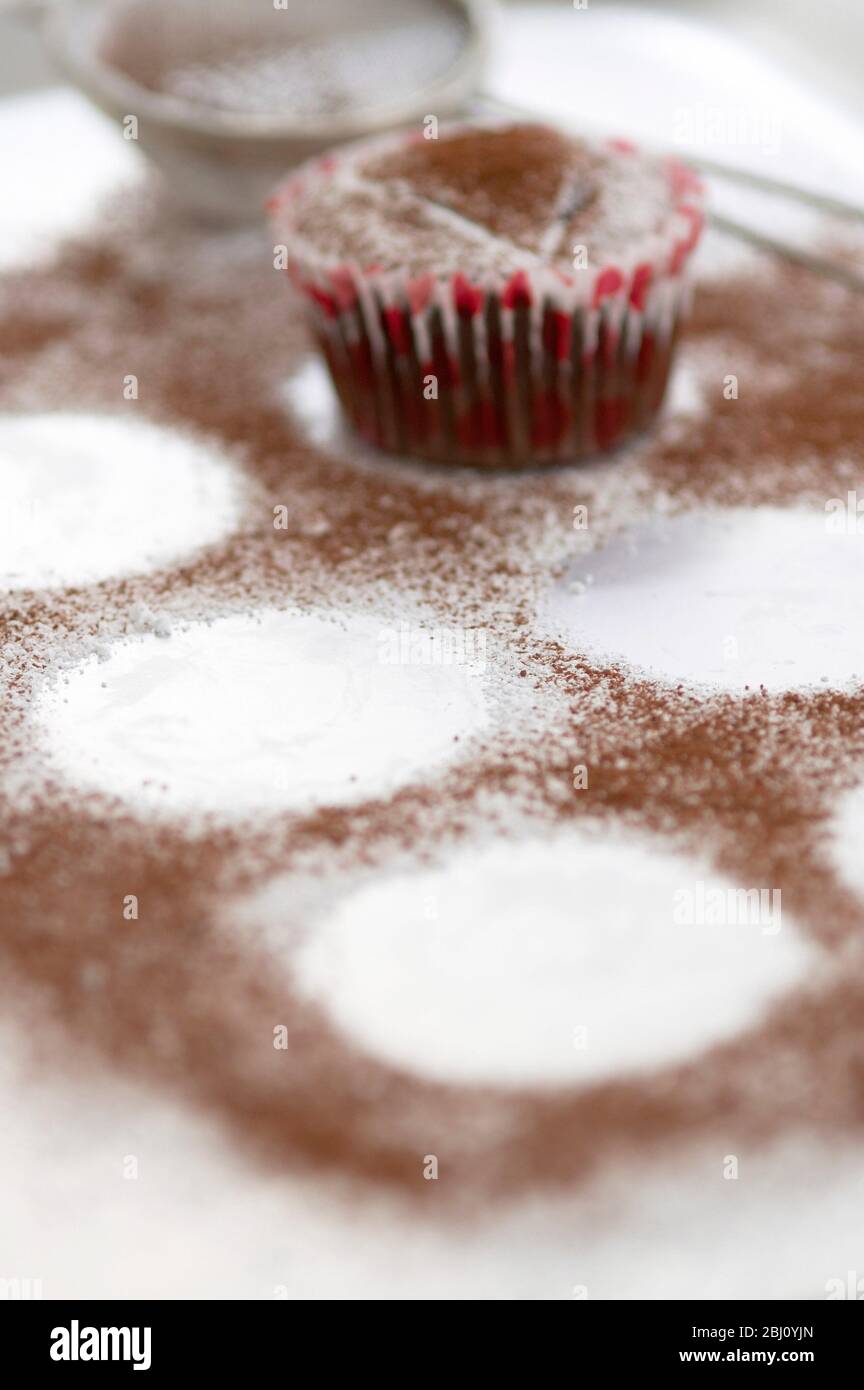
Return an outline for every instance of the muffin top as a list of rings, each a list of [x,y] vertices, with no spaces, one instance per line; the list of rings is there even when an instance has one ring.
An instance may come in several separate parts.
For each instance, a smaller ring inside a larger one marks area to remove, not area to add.
[[[437,139],[394,137],[337,152],[290,180],[276,200],[277,218],[286,214],[290,237],[316,259],[417,275],[511,273],[544,265],[572,273],[577,247],[595,268],[637,255],[649,239],[666,231],[679,199],[668,162],[638,154],[628,145],[592,143],[538,124],[501,124],[443,130]]]

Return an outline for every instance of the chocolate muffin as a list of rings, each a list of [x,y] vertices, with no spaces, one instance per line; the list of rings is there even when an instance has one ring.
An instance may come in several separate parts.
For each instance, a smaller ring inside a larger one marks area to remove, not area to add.
[[[661,404],[687,293],[683,272],[702,229],[701,189],[697,176],[676,161],[645,156],[623,140],[604,143],[575,139],[543,125],[474,123],[444,130],[435,138],[399,135],[340,149],[299,170],[271,200],[274,224],[288,251],[288,271],[302,294],[345,412],[364,437],[389,450],[447,463],[500,467],[577,459],[611,449],[650,423]]]

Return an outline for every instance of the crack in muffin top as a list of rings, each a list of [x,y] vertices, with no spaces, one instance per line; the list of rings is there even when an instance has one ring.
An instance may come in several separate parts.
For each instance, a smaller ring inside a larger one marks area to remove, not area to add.
[[[636,251],[646,239],[663,231],[674,208],[674,195],[662,161],[624,148],[577,139],[540,124],[461,127],[432,139],[389,140],[359,147],[325,163],[326,176],[290,182],[286,190],[292,233],[318,259],[418,274],[499,273],[545,265],[572,272],[575,246],[585,246],[589,263],[597,267]]]

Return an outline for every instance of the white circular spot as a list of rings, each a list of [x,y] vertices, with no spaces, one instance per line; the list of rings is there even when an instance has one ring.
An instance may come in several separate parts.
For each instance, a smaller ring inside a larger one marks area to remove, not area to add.
[[[136,185],[144,171],[144,161],[134,141],[119,138],[118,124],[96,111],[83,95],[68,88],[58,87],[4,99],[0,105],[0,145],[3,149],[4,196],[0,208],[0,268],[36,264],[50,258],[65,237],[104,224],[103,204],[115,190]]]
[[[629,839],[602,840],[584,833],[459,851],[438,867],[375,882],[342,900],[329,918],[303,933],[289,962],[301,994],[320,1003],[351,1040],[390,1063],[438,1080],[508,1084],[592,1081],[687,1059],[754,1023],[771,1001],[806,976],[814,951],[781,918],[777,898],[763,899],[758,920],[744,912],[737,887],[706,875],[687,859]],[[276,879],[243,914],[273,940],[290,901],[291,888]]]
[[[833,863],[844,884],[854,892],[864,897],[864,783],[842,794],[835,809],[831,826],[830,849]]]
[[[65,682],[46,686],[36,706],[51,764],[71,782],[131,800],[141,807],[169,812],[191,810],[228,814],[354,801],[391,790],[433,765],[460,755],[463,739],[481,726],[485,718],[480,672],[467,664],[420,665],[387,661],[386,629],[372,617],[348,616],[338,623],[315,615],[267,610],[253,616],[236,616],[190,626],[165,638],[152,635],[120,642],[104,663],[91,660],[76,668]]]
[[[860,583],[864,538],[842,524],[845,514],[772,508],[690,513],[669,519],[658,518],[614,539],[601,551],[581,559],[548,598],[542,617],[543,625],[577,650],[626,663],[654,677],[735,691],[748,687],[780,691],[822,683],[843,684],[864,670],[864,589]]]
[[[127,417],[64,413],[0,417],[0,587],[11,588],[77,585],[148,571],[216,541],[229,532],[239,516],[242,482],[236,468],[209,445],[135,416],[136,406],[130,402]]]

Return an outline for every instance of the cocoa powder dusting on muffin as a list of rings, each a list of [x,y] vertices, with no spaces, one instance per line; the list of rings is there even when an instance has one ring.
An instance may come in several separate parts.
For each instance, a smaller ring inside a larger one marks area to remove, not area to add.
[[[661,161],[566,135],[550,127],[526,124],[444,128],[434,139],[385,140],[383,149],[346,148],[332,165],[333,177],[313,185],[306,179],[298,196],[288,195],[300,237],[319,247],[326,256],[366,263],[369,256],[377,263],[443,273],[472,269],[480,275],[496,268],[512,270],[538,256],[573,272],[573,240],[580,238],[589,244],[592,263],[601,265],[608,255],[628,252],[634,241],[653,233],[671,215],[670,183]],[[430,233],[429,244],[412,241],[418,227]]]
[[[585,206],[596,196],[597,159],[586,150],[579,151],[567,137],[547,127],[524,125],[491,130],[474,130],[434,139],[416,141],[402,149],[365,163],[361,173],[372,180],[404,182],[416,196],[441,204],[498,235],[531,249],[536,249],[538,231],[561,204],[563,192],[577,175],[585,191]]]

